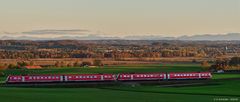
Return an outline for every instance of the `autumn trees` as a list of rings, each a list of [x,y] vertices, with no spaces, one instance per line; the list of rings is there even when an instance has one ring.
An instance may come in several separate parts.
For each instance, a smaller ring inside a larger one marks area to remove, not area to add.
[[[210,67],[210,70],[216,71],[217,70],[240,70],[240,57],[233,57],[229,60],[230,59],[220,59],[216,60],[214,64]]]

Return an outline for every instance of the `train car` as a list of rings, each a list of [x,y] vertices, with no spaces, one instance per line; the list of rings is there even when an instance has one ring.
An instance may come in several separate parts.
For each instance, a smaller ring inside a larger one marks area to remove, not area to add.
[[[118,75],[118,79],[116,80],[123,81],[132,81],[130,80],[135,81],[139,81],[137,80],[141,81],[139,80],[143,81],[152,80],[162,80],[166,79],[166,73],[138,73],[134,74],[120,74]]]
[[[39,82],[62,82],[63,80],[63,76],[61,75],[28,75],[24,76],[9,76],[7,80],[7,83],[24,83]]]
[[[72,75],[67,75],[63,76],[66,78],[64,78],[66,82],[70,81],[68,82],[75,81],[115,81],[116,79],[115,75],[113,74],[70,74]]]
[[[201,78],[204,79],[211,79],[212,78],[212,74],[209,72],[201,72],[200,75]]]
[[[23,78],[23,82],[62,82],[64,80],[62,75],[26,75],[28,76],[23,76],[24,80]]]
[[[19,75],[12,75],[8,76],[8,77],[6,81],[8,83],[21,83],[23,79],[23,77]]]
[[[170,80],[177,80],[192,79],[210,79],[212,76],[210,72],[171,72],[167,74],[167,79]]]

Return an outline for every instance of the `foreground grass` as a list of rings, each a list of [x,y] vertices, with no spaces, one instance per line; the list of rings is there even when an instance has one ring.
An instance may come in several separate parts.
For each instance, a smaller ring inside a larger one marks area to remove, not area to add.
[[[240,97],[240,80],[222,80],[214,81],[214,80],[210,83],[206,83],[205,85],[201,85],[183,86],[162,86],[145,86],[127,87],[108,87],[109,89],[114,90],[130,91],[143,92],[161,93],[176,94],[196,95],[202,95],[219,96],[237,97]]]
[[[223,79],[236,78],[240,78],[240,74],[213,74],[213,79]]]
[[[125,86],[103,87],[97,88],[8,88],[4,87],[0,88],[0,98],[2,102],[56,102],[54,101],[61,102],[80,102],[78,101],[87,102],[194,102],[211,102],[215,99],[222,98],[229,98],[227,99],[233,98],[238,99],[238,102],[240,97],[239,89],[240,81],[238,80],[231,80],[229,81],[224,81],[220,82],[216,85],[202,86],[180,87],[174,87],[152,86],[139,86],[135,87]]]

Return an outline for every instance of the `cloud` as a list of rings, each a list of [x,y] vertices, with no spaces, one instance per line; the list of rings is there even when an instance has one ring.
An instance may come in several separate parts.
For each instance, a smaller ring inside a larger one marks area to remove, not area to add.
[[[73,35],[77,34],[75,35],[80,34],[85,34],[91,32],[89,30],[79,29],[75,29],[63,30],[49,29],[44,29],[42,30],[35,30],[24,32],[21,33],[23,34],[38,35],[51,34],[60,35],[71,34],[75,34]]]

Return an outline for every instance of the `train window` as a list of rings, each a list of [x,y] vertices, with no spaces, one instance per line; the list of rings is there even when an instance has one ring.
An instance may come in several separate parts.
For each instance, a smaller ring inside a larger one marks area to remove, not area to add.
[[[153,75],[149,75],[152,77],[153,77]]]
[[[79,78],[77,75],[76,78]]]
[[[138,77],[139,77],[139,75],[135,76]]]
[[[48,76],[48,79],[51,79],[51,76]]]
[[[82,76],[82,78],[87,78],[84,76]]]
[[[32,79],[32,77],[29,77],[29,79]]]
[[[122,76],[125,77],[126,77],[126,75]]]
[[[140,76],[143,77],[143,75]]]
[[[70,75],[69,78],[72,78]]]
[[[97,76],[94,76],[94,78],[97,78]]]
[[[79,76],[79,78],[82,78],[82,76]]]

